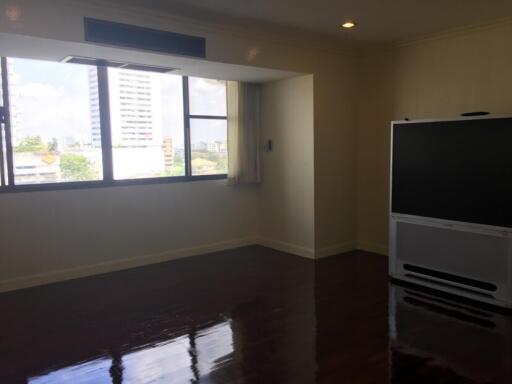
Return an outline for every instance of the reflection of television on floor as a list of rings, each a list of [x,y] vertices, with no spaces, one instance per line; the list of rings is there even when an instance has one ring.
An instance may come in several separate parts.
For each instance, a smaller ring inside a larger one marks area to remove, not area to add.
[[[475,308],[447,295],[434,295],[426,288],[419,289],[394,285],[390,290],[390,300],[389,305],[390,317],[389,328],[393,382],[450,383],[508,383],[512,374],[512,350],[510,346],[512,342],[512,317],[505,313],[484,308]],[[414,381],[411,375],[411,366],[414,366]],[[475,349],[486,352],[475,354]]]
[[[512,118],[499,118],[479,117],[453,120],[425,121],[398,121],[392,123],[391,184],[390,237],[390,276],[501,306],[512,307]]]

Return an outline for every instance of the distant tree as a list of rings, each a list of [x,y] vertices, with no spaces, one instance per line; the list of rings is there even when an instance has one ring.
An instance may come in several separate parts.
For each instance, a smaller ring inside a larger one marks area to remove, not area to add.
[[[175,152],[174,159],[174,163],[180,163],[184,162],[184,154],[179,152],[177,152],[176,154]]]
[[[227,160],[227,158],[223,157],[224,158],[219,158],[216,163],[216,167],[217,171],[222,172],[222,173],[227,171],[228,167]]]
[[[216,163],[207,159],[201,158],[196,158],[192,160],[192,168],[196,174],[200,175],[212,173],[215,169],[216,167]]]
[[[58,142],[56,138],[52,138],[52,140],[47,144],[47,148],[49,152],[57,152],[58,150]]]
[[[62,174],[66,180],[77,181],[91,180],[96,178],[95,172],[91,165],[85,156],[77,154],[63,154],[60,158],[60,166]]]
[[[173,176],[184,176],[185,174],[185,167],[183,163],[179,164],[176,164],[176,162],[173,166],[163,172],[162,176],[170,177]]]
[[[17,147],[15,149],[16,152],[42,152],[47,150],[47,146],[43,143],[41,137],[39,136],[28,136],[21,140],[21,141]]]

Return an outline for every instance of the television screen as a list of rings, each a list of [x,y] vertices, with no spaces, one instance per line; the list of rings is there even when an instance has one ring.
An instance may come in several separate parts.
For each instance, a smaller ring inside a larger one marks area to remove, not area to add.
[[[451,121],[427,122],[394,122],[393,133],[392,176],[392,212],[396,213],[512,228],[512,118],[486,118]]]

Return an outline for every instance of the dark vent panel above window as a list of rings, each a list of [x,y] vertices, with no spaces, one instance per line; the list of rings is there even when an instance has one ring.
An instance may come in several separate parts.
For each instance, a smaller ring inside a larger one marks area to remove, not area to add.
[[[174,54],[201,58],[205,58],[205,38],[158,30],[90,18],[85,18],[85,41],[138,49],[156,52]]]

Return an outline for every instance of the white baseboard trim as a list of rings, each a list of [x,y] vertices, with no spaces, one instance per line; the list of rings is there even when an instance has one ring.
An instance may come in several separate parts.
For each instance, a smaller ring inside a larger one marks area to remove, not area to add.
[[[310,259],[315,259],[315,250],[313,249],[301,246],[286,242],[265,238],[257,238],[257,244],[280,251],[303,257]]]
[[[318,249],[315,253],[315,258],[317,259],[324,258],[344,253],[352,251],[357,249],[357,245],[355,241],[350,241],[348,242],[342,243],[331,246]]]
[[[254,238],[244,238],[233,240],[220,242],[199,246],[167,251],[156,254],[147,255],[105,262],[92,265],[61,270],[0,281],[0,293],[53,283],[95,275],[118,271],[182,258],[242,247],[249,245],[257,244],[259,242]]]
[[[357,249],[383,255],[388,256],[388,246],[385,245],[368,242],[358,242],[357,245]]]
[[[193,247],[171,250],[159,253],[111,261],[85,266],[55,271],[0,281],[0,293],[69,280],[128,269],[153,264],[194,256],[252,245],[260,245],[280,251],[314,260],[336,255],[358,249],[381,254],[388,255],[388,250],[386,246],[365,242],[347,242],[323,248],[317,250],[277,240],[265,238],[248,237],[240,239],[226,241]]]
[[[259,245],[274,249],[280,251],[310,259],[317,259],[336,255],[357,249],[356,242],[347,242],[323,248],[316,250],[290,243],[267,238],[261,238],[257,240]]]

